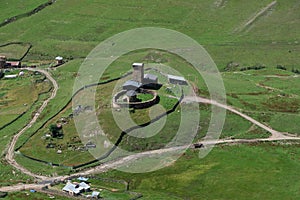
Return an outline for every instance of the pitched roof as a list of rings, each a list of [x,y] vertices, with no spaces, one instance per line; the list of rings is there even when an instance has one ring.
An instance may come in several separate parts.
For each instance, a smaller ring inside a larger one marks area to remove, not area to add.
[[[144,77],[145,79],[156,80],[157,80],[158,77],[156,75],[150,74],[145,74]]]
[[[128,97],[132,97],[137,95],[137,92],[133,90],[130,90],[126,92],[126,94]]]
[[[20,66],[21,63],[18,61],[7,61],[6,64],[8,64],[10,66]]]
[[[82,177],[78,177],[77,180],[82,181],[88,181],[90,179],[88,178]]]
[[[136,82],[138,81],[129,80],[127,81],[123,84],[123,87],[130,86],[137,88],[140,88],[142,85],[142,83]]]
[[[145,64],[143,63],[133,63],[132,66],[134,67],[143,66]]]
[[[182,81],[186,81],[184,77],[172,75],[168,75],[168,79],[170,79]]]
[[[54,59],[57,60],[63,60],[63,57],[59,56],[58,56]]]
[[[90,186],[84,182],[82,182],[79,184],[79,188],[86,189],[84,190],[90,189]]]
[[[98,197],[100,194],[100,192],[94,191],[92,193],[92,197]]]
[[[81,188],[76,188],[76,185],[71,183],[72,182],[68,182],[62,190],[64,191],[71,192],[76,193],[74,194],[79,194],[81,190]]]

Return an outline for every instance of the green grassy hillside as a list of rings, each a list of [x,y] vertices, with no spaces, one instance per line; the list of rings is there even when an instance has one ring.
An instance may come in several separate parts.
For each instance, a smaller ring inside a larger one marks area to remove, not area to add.
[[[58,156],[56,150],[41,149],[47,144],[40,141],[48,130],[48,125],[71,113],[70,105],[53,119],[48,121],[50,117],[54,116],[67,104],[71,97],[73,85],[79,66],[91,50],[102,41],[115,34],[138,27],[156,27],[173,29],[189,36],[205,47],[221,71],[226,91],[228,104],[236,108],[276,130],[299,134],[300,104],[299,75],[294,72],[300,69],[300,0],[277,0],[270,9],[266,9],[272,0],[249,1],[245,0],[123,0],[59,0],[37,13],[17,20],[0,28],[0,45],[12,42],[21,42],[26,45],[15,45],[0,47],[0,55],[5,55],[9,58],[18,59],[24,54],[29,44],[33,45],[23,62],[34,63],[43,68],[47,68],[57,55],[63,56],[69,62],[50,72],[60,85],[56,98],[52,100],[34,125],[21,136],[16,147],[25,144],[21,152],[44,160],[45,157],[61,164],[79,164],[93,158],[83,153],[84,160],[77,160],[77,152],[64,152]],[[136,175],[113,171],[101,176],[113,177],[128,180],[131,189],[143,194],[143,199],[299,199],[299,168],[299,143],[272,143],[245,145],[218,146],[205,159],[198,159],[198,151],[189,151],[175,163],[167,168],[155,172]],[[7,104],[7,107],[0,107],[0,126],[12,120],[18,114],[24,110],[24,103],[33,101],[38,98],[38,92],[31,90],[29,82],[17,81],[13,84],[6,80],[0,80],[0,103],[11,99],[3,99],[4,95],[17,99],[15,104]],[[245,120],[233,114],[228,114],[221,137],[251,138],[268,137],[269,134]],[[30,11],[48,0],[5,0],[0,2],[0,23],[8,18]],[[115,61],[105,73],[107,79],[116,77],[128,70],[133,61],[146,61],[146,50],[126,55]],[[0,131],[0,154],[4,154],[11,137],[27,123],[38,104],[13,124]],[[34,172],[50,175],[70,173],[71,169],[40,164],[18,155],[17,161]],[[8,185],[32,180],[14,169],[5,162],[0,161],[0,185]],[[110,103],[109,94],[102,95],[98,90],[97,98],[99,106],[103,105],[107,119],[99,117],[102,124],[108,124],[112,119],[109,107]],[[201,106],[201,129],[196,139],[202,138],[206,132],[210,117],[210,106]],[[184,61],[166,53],[162,53],[168,65],[177,69],[188,64]],[[207,96],[206,86],[201,78],[187,77],[194,84],[200,88],[200,95]],[[119,128],[109,124],[105,129],[114,132],[109,136],[113,141],[117,140]],[[71,121],[65,128],[70,140],[77,134]],[[142,148],[146,141],[139,141],[132,137],[128,139],[126,144],[121,144],[125,149],[128,142]],[[24,198],[25,193],[10,194],[9,199]],[[181,72],[185,75],[193,74],[194,70],[187,67]],[[161,140],[158,136],[150,146],[160,145]],[[24,98],[19,98],[16,91],[20,91]],[[174,124],[178,117],[170,117]],[[253,70],[258,66],[266,67],[259,70]],[[283,66],[286,70],[275,68],[279,65]],[[108,85],[105,89],[110,92],[112,87]],[[35,198],[45,198],[39,195]]]

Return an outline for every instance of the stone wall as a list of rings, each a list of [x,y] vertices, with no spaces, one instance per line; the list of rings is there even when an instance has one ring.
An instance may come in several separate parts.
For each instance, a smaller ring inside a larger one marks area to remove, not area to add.
[[[118,102],[116,101],[128,91],[125,90],[123,90],[114,95],[113,99],[113,103],[123,108],[126,107],[130,108],[141,109],[148,108],[158,103],[160,99],[156,92],[152,90],[143,90],[144,93],[152,94],[153,96],[153,98],[147,101],[141,102]]]

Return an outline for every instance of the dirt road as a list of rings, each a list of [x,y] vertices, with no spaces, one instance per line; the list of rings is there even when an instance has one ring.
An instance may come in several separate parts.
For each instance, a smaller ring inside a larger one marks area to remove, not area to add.
[[[14,136],[9,144],[5,158],[9,164],[13,166],[17,169],[21,171],[23,173],[38,179],[47,179],[47,177],[37,175],[31,172],[17,163],[14,159],[14,151],[16,143],[20,136],[35,123],[38,118],[40,114],[45,108],[51,99],[53,99],[56,95],[58,88],[58,84],[46,70],[40,69],[22,68],[22,70],[34,71],[38,71],[46,76],[48,80],[50,80],[53,85],[53,89],[50,97],[44,101],[42,105],[38,110],[35,115],[28,124],[15,135]]]
[[[262,128],[272,134],[271,137],[272,138],[284,138],[288,139],[288,136],[285,135],[285,133],[279,132],[261,123],[247,115],[242,113],[234,108],[227,105],[222,104],[217,102],[216,101],[200,97],[190,97],[188,96],[184,98],[183,101],[184,102],[188,103],[189,102],[195,102],[214,105],[225,109],[238,115],[249,121],[254,124]]]

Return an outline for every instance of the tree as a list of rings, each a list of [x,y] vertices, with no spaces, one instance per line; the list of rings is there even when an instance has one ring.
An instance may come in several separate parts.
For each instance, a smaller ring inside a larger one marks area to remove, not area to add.
[[[2,79],[3,78],[5,74],[4,74],[3,70],[0,70],[0,79]]]
[[[62,135],[62,128],[57,126],[56,124],[51,124],[49,128],[49,130],[51,133],[53,138],[55,138]]]

